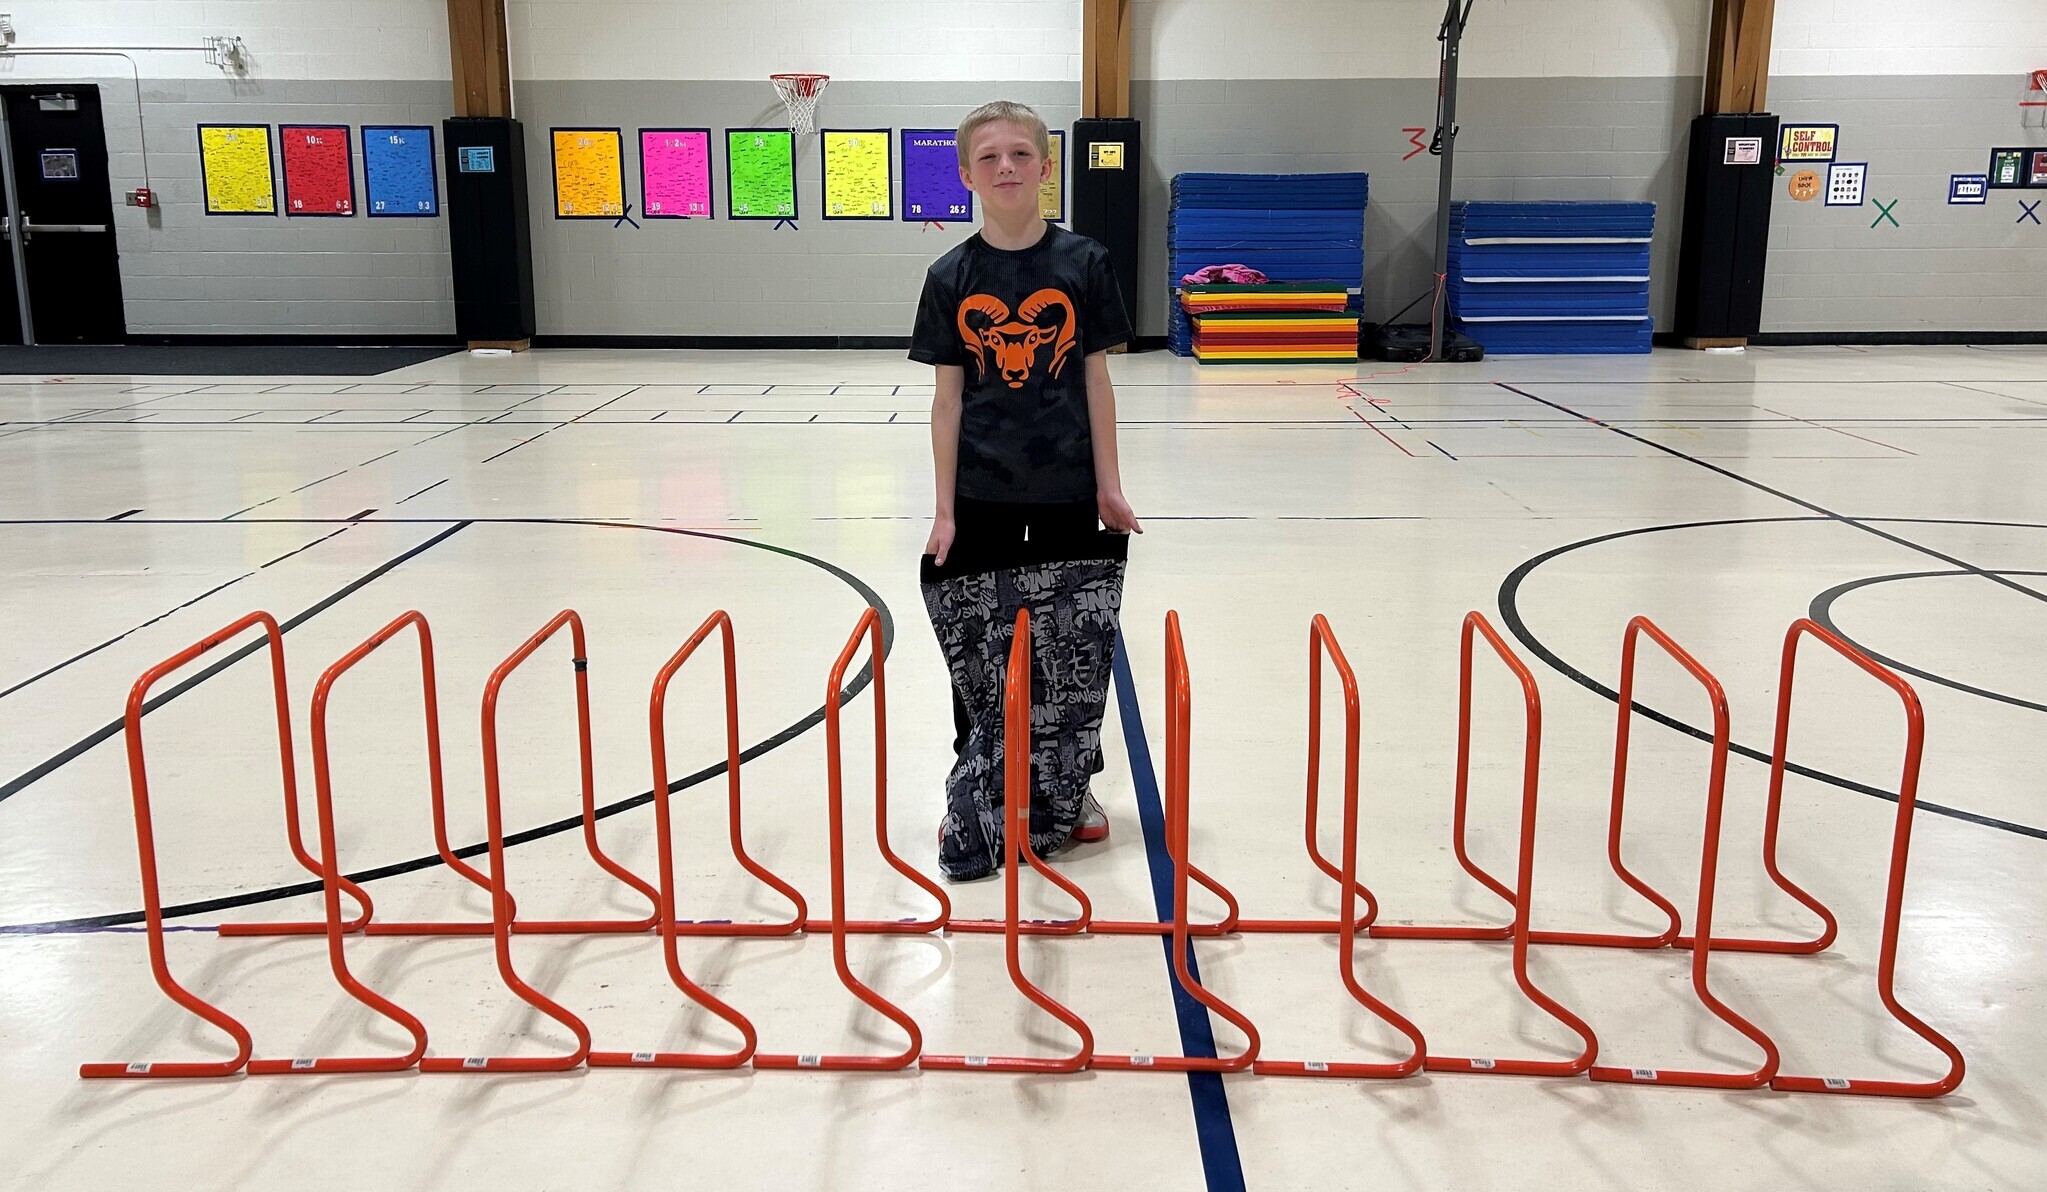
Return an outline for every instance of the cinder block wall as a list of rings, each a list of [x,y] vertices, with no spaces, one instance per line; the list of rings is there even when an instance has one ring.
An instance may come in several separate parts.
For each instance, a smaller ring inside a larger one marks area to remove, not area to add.
[[[546,133],[551,125],[626,128],[629,199],[640,206],[631,131],[641,126],[739,127],[780,121],[766,73],[799,68],[833,72],[819,122],[828,127],[946,126],[979,100],[1005,95],[1038,105],[1057,127],[1078,115],[1079,0],[981,0],[948,6],[881,0],[510,0],[517,109],[530,135],[542,332],[593,335],[904,335],[924,265],[969,229],[801,220],[799,232],[725,219],[631,225],[553,220]],[[230,80],[195,55],[141,54],[141,104],[162,211],[117,213],[130,330],[142,333],[445,333],[453,329],[444,220],[219,219],[201,215],[196,123],[437,123],[451,111],[443,0],[149,0],[14,0],[20,44],[194,44],[203,33],[239,33],[252,53],[250,74]],[[1948,174],[1982,171],[1991,144],[2047,143],[2017,126],[2015,99],[2024,72],[2047,62],[2047,25],[2034,4],[1970,0],[1779,0],[1772,102],[1786,118],[1840,124],[1843,159],[1870,162],[1871,199],[1898,200],[1899,228],[1868,226],[1878,212],[1778,200],[1765,324],[1772,331],[2041,329],[2047,322],[2047,230],[2022,223],[2011,191],[1980,208],[1945,204]],[[1383,318],[1426,289],[1436,162],[1411,152],[1408,129],[1433,125],[1438,5],[1424,0],[1135,0],[1133,103],[1146,128],[1142,334],[1163,332],[1163,243],[1168,179],[1185,170],[1368,170],[1374,187],[1367,227],[1367,313]],[[1709,0],[1480,0],[1466,46],[1459,196],[1475,198],[1647,198],[1659,203],[1654,310],[1669,317],[1685,129],[1697,106]],[[85,79],[102,86],[117,188],[140,186],[136,90],[113,60],[16,59],[10,80]],[[798,185],[807,209],[818,204],[820,167],[812,141],[798,146]],[[724,211],[721,148],[714,195]]]

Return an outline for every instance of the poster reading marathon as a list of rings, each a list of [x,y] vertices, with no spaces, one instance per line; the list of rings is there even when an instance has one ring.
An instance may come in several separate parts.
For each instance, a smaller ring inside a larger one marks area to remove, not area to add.
[[[973,214],[973,196],[959,177],[955,130],[950,129],[903,129],[901,133],[903,184],[903,219],[909,221],[971,221]]]

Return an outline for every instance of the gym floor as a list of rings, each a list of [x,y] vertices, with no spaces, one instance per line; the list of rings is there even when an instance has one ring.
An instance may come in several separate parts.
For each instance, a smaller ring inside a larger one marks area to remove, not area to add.
[[[1818,924],[1765,876],[1760,846],[1783,633],[1808,615],[1899,666],[1925,705],[1926,747],[1896,962],[1896,998],[1967,1055],[1967,1081],[1943,1100],[1697,1090],[1444,1071],[1398,1081],[1093,1071],[1074,1074],[579,1071],[554,1075],[377,1075],[81,1082],[78,1063],[226,1057],[226,1038],[168,1002],[150,977],[120,714],[137,673],[254,608],[284,621],[302,806],[314,848],[308,700],[321,670],[405,609],[426,614],[436,645],[452,844],[485,839],[477,702],[491,668],[563,607],[586,622],[601,844],[633,872],[654,873],[646,695],[657,666],[717,608],[736,626],[747,849],[828,913],[823,729],[828,671],[872,593],[887,616],[891,842],[928,872],[951,736],[944,677],[914,570],[929,523],[928,370],[890,353],[539,351],[497,360],[454,355],[371,377],[17,377],[0,384],[0,801],[0,1186],[49,1192],[142,1183],[171,1188],[705,1187],[2036,1188],[2047,1184],[2047,874],[2041,755],[2047,585],[2047,350],[1951,347],[1513,359],[1411,369],[1201,368],[1158,352],[1115,359],[1127,490],[1148,532],[1134,544],[1123,617],[1128,667],[1105,728],[1111,841],[1058,859],[1106,918],[1156,915],[1164,614],[1180,611],[1192,675],[1191,856],[1258,917],[1335,917],[1337,898],[1302,847],[1308,621],[1326,613],[1358,674],[1364,714],[1359,866],[1386,923],[1505,923],[1507,908],[1459,869],[1451,848],[1459,621],[1479,609],[1533,670],[1542,698],[1541,800],[1532,917],[1536,929],[1655,933],[1662,922],[1606,862],[1620,642],[1629,617],[1646,614],[1720,679],[1732,717],[1714,933],[1798,939]],[[196,685],[168,679],[144,723],[172,972],[250,1027],[258,1057],[402,1053],[409,1040],[337,988],[320,938],[216,938],[206,927],[322,914],[286,844],[265,656],[249,652]],[[1841,919],[1840,939],[1815,957],[1715,951],[1711,990],[1777,1042],[1785,1073],[1932,1081],[1947,1061],[1884,1011],[1876,976],[1905,726],[1896,695],[1809,643],[1800,674],[1779,862]],[[401,639],[337,682],[328,708],[338,848],[387,919],[487,919],[488,897],[433,858],[415,652]],[[637,918],[648,908],[584,851],[568,645],[555,640],[505,684],[499,720],[509,883],[524,918]],[[1687,951],[1535,946],[1530,978],[1596,1031],[1603,1065],[1744,1072],[1761,1052],[1700,1005]],[[1435,1054],[1570,1059],[1582,1045],[1517,990],[1506,944],[1361,939],[1357,980],[1414,1021]],[[930,1052],[1059,1054],[1073,1039],[1010,986],[999,935],[854,937],[853,970],[917,1019]],[[1196,943],[1202,977],[1259,1026],[1269,1059],[1398,1060],[1406,1043],[1344,991],[1331,935],[1251,935]],[[827,934],[683,941],[684,969],[755,1022],[764,1051],[890,1053],[903,1039],[837,983]],[[354,973],[425,1022],[435,1056],[551,1054],[571,1041],[499,980],[489,938],[366,937],[346,945]],[[587,1022],[601,1050],[718,1050],[736,1037],[671,985],[654,935],[516,936],[518,971]],[[1025,939],[1025,970],[1088,1021],[1103,1052],[1238,1051],[1243,1037],[1221,1020],[1179,1015],[1157,938]],[[682,914],[763,921],[789,912],[726,847],[722,704],[708,658],[679,678],[667,715]],[[1628,866],[1693,918],[1710,759],[1706,742],[1643,714],[1634,718],[1624,848]],[[1473,713],[1471,856],[1512,882],[1521,791],[1522,694],[1482,650]],[[881,864],[872,841],[871,686],[845,704],[849,915],[925,915],[929,900]],[[1700,685],[1654,652],[1644,654],[1636,699],[1671,723],[1711,729]],[[1325,752],[1321,849],[1337,858],[1340,752]],[[998,881],[952,888],[957,916],[1000,916]],[[1026,915],[1069,913],[1042,879],[1026,879]]]

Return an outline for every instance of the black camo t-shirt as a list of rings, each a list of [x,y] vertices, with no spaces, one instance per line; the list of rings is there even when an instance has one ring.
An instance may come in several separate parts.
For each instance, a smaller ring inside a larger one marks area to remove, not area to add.
[[[928,271],[913,333],[910,359],[930,364],[963,366],[965,382],[956,485],[957,495],[986,501],[1053,502],[1092,500],[1096,493],[1083,357],[1131,340],[1131,328],[1106,249],[1087,237],[1049,223],[1045,235],[1032,247],[1016,251],[993,248],[978,233],[936,261]]]

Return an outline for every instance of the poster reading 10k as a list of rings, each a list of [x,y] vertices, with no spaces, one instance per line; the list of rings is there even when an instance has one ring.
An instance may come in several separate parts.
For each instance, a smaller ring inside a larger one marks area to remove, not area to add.
[[[973,212],[973,194],[960,179],[955,131],[950,129],[904,129],[901,133],[902,143],[904,219],[910,221],[971,221]]]
[[[825,219],[893,219],[891,172],[891,129],[849,130],[825,130],[821,131]]]
[[[552,130],[556,207],[556,218],[621,218],[625,213],[621,136],[619,129],[557,129]]]
[[[793,138],[788,129],[727,129],[728,206],[730,218],[780,220],[797,218],[797,202],[794,177]]]

